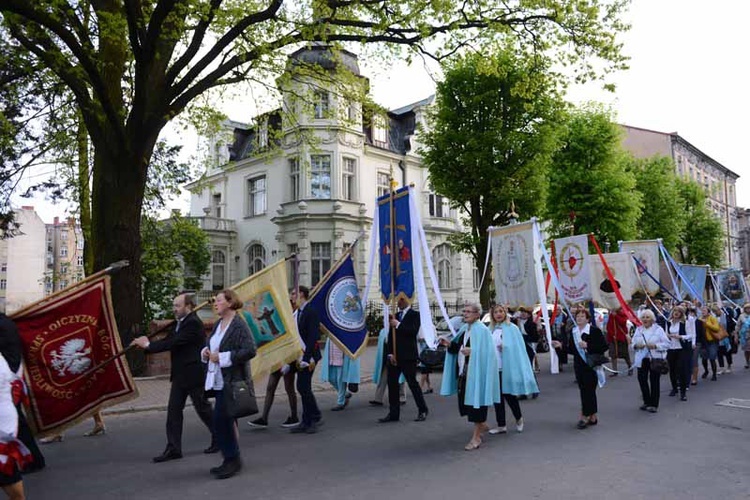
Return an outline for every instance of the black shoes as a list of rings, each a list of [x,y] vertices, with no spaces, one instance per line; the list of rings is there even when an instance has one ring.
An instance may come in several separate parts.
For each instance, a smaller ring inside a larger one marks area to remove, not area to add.
[[[261,417],[260,418],[250,421],[246,422],[252,427],[257,428],[267,428],[268,424],[267,420]]]
[[[219,452],[220,450],[218,446],[214,443],[212,442],[210,446],[202,451],[205,454],[214,454]]]
[[[682,396],[681,394],[680,401],[687,401],[687,398],[685,394],[683,394]]]
[[[299,419],[296,417],[290,416],[281,424],[281,427],[285,428],[289,428],[297,426],[299,423]]]
[[[375,400],[371,400],[370,402],[369,400],[369,405],[372,406],[383,406],[383,403],[380,401]]]
[[[428,413],[428,411],[424,411],[426,412],[420,412],[416,418],[413,420],[416,422],[421,422],[426,420]]]
[[[638,408],[642,411],[647,411],[649,407],[650,406],[643,404],[645,405],[642,405]]]
[[[152,459],[154,463],[160,463],[172,460],[181,459],[183,454],[175,451],[170,449],[171,450],[166,450],[160,455]]]
[[[386,415],[388,416],[378,419],[377,423],[384,423],[397,422],[400,420],[396,418],[392,418],[390,415]]]
[[[677,395],[677,391],[676,389],[672,389],[669,394],[669,397],[673,397]]]
[[[241,470],[242,466],[241,458],[237,457],[237,458],[229,460],[225,460],[221,466],[210,469],[210,473],[217,479],[226,479],[231,477]]]
[[[295,434],[303,434],[301,433],[309,434],[313,434],[317,432],[317,425],[313,424],[314,425],[307,426],[299,425],[295,427],[290,430],[290,433]]]
[[[577,428],[583,430],[581,429],[585,429],[588,425],[588,423],[584,420],[579,420],[577,424]]]

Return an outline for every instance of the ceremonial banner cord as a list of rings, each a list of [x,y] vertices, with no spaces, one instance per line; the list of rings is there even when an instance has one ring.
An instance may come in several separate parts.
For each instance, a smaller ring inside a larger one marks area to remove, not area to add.
[[[664,246],[660,243],[660,248],[668,263],[674,267],[675,271],[682,281],[688,288],[691,293],[699,302],[702,306],[704,303],[702,296],[703,294],[698,292],[691,283],[682,272],[678,264],[674,260]],[[682,297],[678,290],[677,296]]]
[[[641,322],[624,299],[619,289],[616,285],[616,281],[607,263],[595,238],[593,234],[589,233],[589,238],[596,250],[604,269],[608,279],[614,291],[616,297],[619,303],[629,320],[636,326],[641,326]]]
[[[633,251],[631,251],[631,255],[635,262],[636,266],[635,270],[638,280],[640,284],[647,296],[646,287],[641,278],[640,274],[639,269],[643,269],[643,272],[653,281],[663,290],[671,297],[675,300],[679,302],[681,299],[678,298],[667,289],[659,280],[654,277],[635,255]]]

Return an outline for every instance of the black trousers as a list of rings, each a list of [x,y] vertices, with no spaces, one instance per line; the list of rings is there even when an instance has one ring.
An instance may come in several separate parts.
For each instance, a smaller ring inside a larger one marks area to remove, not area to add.
[[[313,426],[316,422],[320,421],[322,416],[315,397],[312,390],[312,381],[314,370],[307,368],[300,368],[297,377],[297,391],[299,392],[302,405],[302,417],[300,425],[304,427],[308,427]]]
[[[211,443],[215,444],[215,439],[212,421],[212,410],[211,405],[205,397],[204,388],[200,386],[189,388],[183,388],[174,383],[171,385],[167,411],[167,420],[166,424],[167,442],[167,448],[179,453],[183,452],[181,448],[184,416],[184,410],[187,398],[190,397],[194,408],[198,416],[212,434]]]
[[[389,411],[390,418],[396,420],[400,418],[399,379],[402,372],[413,396],[419,412],[424,414],[428,411],[422,391],[416,379],[417,367],[417,360],[411,361],[400,361],[395,365],[387,363],[388,373]]]
[[[651,362],[650,358],[643,358],[641,366],[637,371],[637,376],[641,391],[644,405],[656,408],[659,406],[660,390],[660,382],[661,374],[658,372],[650,369]]]
[[[670,370],[669,374],[671,386],[673,391],[679,390],[681,395],[685,395],[690,379],[690,368],[692,357],[692,350],[684,349],[672,349],[667,351],[667,362]]]
[[[725,345],[720,345],[718,349],[718,357],[719,367],[724,368],[724,358],[727,362],[728,368],[732,368],[732,355],[729,349]]]
[[[502,369],[499,373],[501,394],[501,400],[499,403],[495,403],[494,406],[498,426],[502,427],[506,426],[505,405],[507,402],[515,419],[518,420],[522,417],[520,406],[517,396],[509,394],[502,394]]]
[[[28,448],[32,455],[32,462],[25,467],[23,471],[34,471],[42,469],[47,465],[44,457],[29,426],[22,408],[19,404],[16,408],[18,415],[18,431],[17,436],[20,441]]]
[[[587,417],[597,413],[598,409],[596,391],[598,381],[596,372],[592,369],[588,367],[579,367],[577,364],[575,371],[580,393],[581,405],[581,411],[583,415]]]

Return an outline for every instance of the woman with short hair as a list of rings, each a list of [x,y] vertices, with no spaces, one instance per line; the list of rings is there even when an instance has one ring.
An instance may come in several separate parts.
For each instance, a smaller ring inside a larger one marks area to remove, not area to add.
[[[570,338],[570,349],[574,356],[574,370],[579,388],[581,403],[581,414],[577,425],[578,429],[584,429],[589,426],[597,425],[598,421],[597,413],[598,409],[596,394],[596,388],[599,383],[604,384],[604,378],[600,368],[593,368],[587,363],[588,355],[602,355],[607,351],[608,347],[606,340],[600,329],[590,323],[591,317],[588,310],[582,307],[573,312],[575,323]]]
[[[750,368],[750,342],[748,342],[748,333],[750,333],[750,303],[743,304],[742,312],[738,318],[737,327],[739,334],[739,343],[740,347],[744,353],[745,363],[745,369]]]
[[[672,309],[670,318],[667,324],[666,333],[669,340],[668,348],[666,357],[669,368],[669,374],[672,389],[668,396],[673,397],[679,392],[681,401],[687,401],[686,392],[688,387],[690,376],[690,365],[692,356],[693,344],[695,333],[693,329],[689,329],[686,322],[685,309],[681,306],[677,306]]]
[[[219,317],[201,355],[203,362],[208,364],[205,385],[206,394],[215,398],[213,424],[216,440],[224,459],[222,465],[209,470],[218,480],[228,478],[238,473],[242,466],[237,436],[238,432],[236,419],[229,414],[227,409],[224,390],[237,380],[243,380],[252,385],[249,360],[257,353],[249,325],[236,312],[244,307],[236,292],[227,288],[217,293],[214,300],[214,308]]]
[[[637,368],[637,376],[643,399],[643,404],[639,409],[653,413],[658,411],[660,391],[660,381],[661,373],[652,366],[653,360],[665,358],[670,341],[663,329],[657,324],[654,313],[650,310],[645,310],[641,316],[642,325],[637,327],[632,340],[635,353],[635,359],[634,364]]]

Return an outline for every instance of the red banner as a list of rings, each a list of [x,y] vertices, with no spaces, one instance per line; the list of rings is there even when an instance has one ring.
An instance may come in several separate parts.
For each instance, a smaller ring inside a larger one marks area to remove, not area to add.
[[[79,422],[104,407],[137,397],[137,390],[124,357],[119,357],[94,371],[89,370],[122,349],[111,303],[109,275],[100,278],[36,306],[25,309],[13,318],[18,327],[23,346],[24,373],[30,394],[28,412],[30,422],[40,435],[56,433]]]

